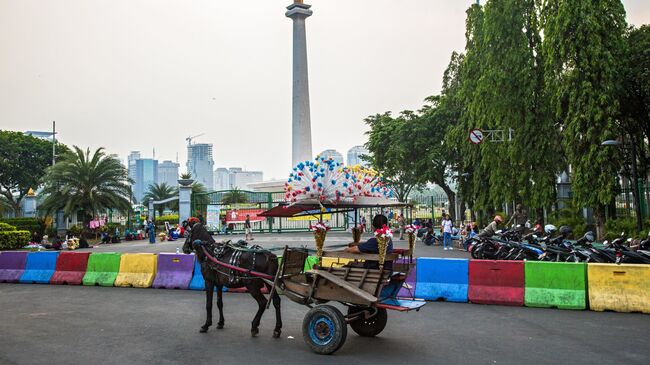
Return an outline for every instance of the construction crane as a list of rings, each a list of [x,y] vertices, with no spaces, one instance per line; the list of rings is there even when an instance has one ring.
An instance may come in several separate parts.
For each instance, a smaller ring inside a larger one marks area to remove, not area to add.
[[[196,138],[204,135],[206,133],[202,133],[194,136],[190,136],[186,138],[186,140],[188,143],[188,145],[191,145],[192,144],[192,140]]]

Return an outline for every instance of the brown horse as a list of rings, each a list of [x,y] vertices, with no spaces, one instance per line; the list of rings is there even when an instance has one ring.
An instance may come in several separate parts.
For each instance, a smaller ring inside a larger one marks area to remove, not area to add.
[[[200,329],[201,334],[207,332],[212,323],[212,309],[214,288],[217,288],[217,304],[219,311],[219,321],[216,328],[222,329],[224,325],[222,290],[224,286],[228,288],[239,288],[246,287],[258,304],[258,310],[252,322],[251,335],[256,336],[259,332],[260,321],[268,301],[261,291],[263,287],[271,288],[269,284],[260,278],[228,268],[210,260],[204,251],[217,260],[222,263],[265,274],[269,277],[274,277],[278,269],[278,261],[276,256],[269,251],[257,250],[235,247],[227,243],[216,243],[212,237],[201,223],[194,223],[191,229],[191,233],[184,243],[183,252],[189,254],[193,249],[199,261],[206,288],[206,306],[207,316],[205,324]],[[274,291],[272,298],[276,314],[276,324],[273,334],[273,338],[279,338],[282,326],[279,295]]]

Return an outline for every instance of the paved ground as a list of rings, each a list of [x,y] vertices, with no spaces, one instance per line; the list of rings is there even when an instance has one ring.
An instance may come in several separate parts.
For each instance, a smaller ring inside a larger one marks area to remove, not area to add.
[[[275,315],[270,311],[264,315],[259,338],[250,338],[249,327],[255,307],[252,298],[246,294],[225,294],[226,329],[221,330],[211,329],[206,335],[197,332],[204,319],[204,293],[195,291],[38,285],[0,284],[0,364],[165,364],[188,363],[245,364],[321,364],[332,361],[341,364],[647,364],[650,357],[648,342],[650,319],[648,315],[489,306],[438,302],[430,303],[419,312],[403,314],[391,312],[386,330],[378,338],[362,338],[350,331],[346,344],[333,356],[325,357],[311,353],[302,340],[301,325],[306,309],[285,299],[282,303],[284,327],[281,339],[271,338]]]
[[[175,252],[177,247],[182,249],[183,240],[159,242],[152,244],[145,240],[141,241],[125,241],[119,244],[113,244],[99,245],[90,249],[78,250],[80,251],[103,252],[126,252],[130,253],[143,252],[157,253],[160,252]],[[256,234],[250,244],[259,245],[266,248],[274,248],[283,247],[287,245],[295,247],[303,246],[315,248],[314,239],[312,233],[284,233],[282,234]],[[469,254],[459,249],[455,240],[455,251],[443,251],[440,246],[425,246],[422,242],[418,240],[415,252],[415,256],[434,257],[451,257],[468,258]],[[332,245],[343,245],[352,241],[350,233],[342,232],[330,232],[327,236],[325,246]],[[215,236],[216,241],[225,240],[231,240],[235,242],[239,240],[244,239],[244,235],[226,235],[224,236]],[[394,247],[408,247],[406,240],[400,240],[394,237]],[[364,240],[371,237],[369,233],[363,235]]]

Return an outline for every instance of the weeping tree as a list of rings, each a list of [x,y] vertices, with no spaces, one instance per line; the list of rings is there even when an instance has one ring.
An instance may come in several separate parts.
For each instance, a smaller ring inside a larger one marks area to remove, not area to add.
[[[248,197],[245,192],[236,187],[231,190],[223,195],[222,202],[223,204],[232,205],[246,203],[248,202]]]
[[[83,212],[83,225],[87,228],[89,223],[95,216],[112,209],[124,212],[130,211],[131,207],[129,200],[130,190],[130,182],[127,169],[123,166],[115,155],[107,155],[102,147],[91,153],[90,149],[83,150],[74,145],[74,151],[48,169],[43,179],[43,189],[42,194],[46,197],[39,208],[48,215],[62,209],[66,217],[73,216],[79,212]]]
[[[623,47],[623,37],[626,27],[624,8],[620,0],[603,0],[596,2],[585,0],[564,1],[560,0],[545,0],[543,11],[544,39],[542,49],[545,65],[545,77],[555,117],[562,127],[563,143],[571,170],[570,177],[575,205],[593,207],[596,219],[598,237],[604,237],[605,206],[611,203],[615,195],[617,167],[616,149],[601,147],[601,141],[617,138],[615,123],[620,114],[618,98],[620,91],[620,63]]]

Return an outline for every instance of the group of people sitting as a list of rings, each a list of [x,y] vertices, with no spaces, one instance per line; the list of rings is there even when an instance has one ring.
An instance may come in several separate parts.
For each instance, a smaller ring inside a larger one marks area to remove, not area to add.
[[[48,235],[44,235],[38,244],[45,249],[49,249],[58,250],[69,249],[88,248],[90,247],[87,241],[84,237],[77,238],[71,235],[64,238],[58,235],[54,238],[52,242],[50,243]]]

